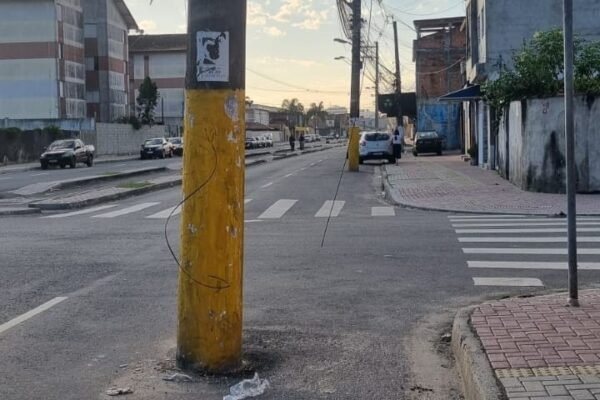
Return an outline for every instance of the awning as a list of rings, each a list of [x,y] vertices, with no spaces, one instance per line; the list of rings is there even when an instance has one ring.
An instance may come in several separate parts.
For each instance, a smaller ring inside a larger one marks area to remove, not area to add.
[[[447,94],[438,98],[439,101],[444,101],[448,102],[457,101],[461,102],[480,99],[482,96],[480,85],[474,85],[469,87],[458,90]]]

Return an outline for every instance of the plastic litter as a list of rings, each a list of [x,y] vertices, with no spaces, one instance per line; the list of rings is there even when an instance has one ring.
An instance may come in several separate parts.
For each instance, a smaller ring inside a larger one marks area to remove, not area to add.
[[[114,388],[107,390],[106,394],[112,397],[117,396],[126,395],[134,393],[134,392],[131,388],[127,387],[128,388]]]
[[[235,385],[230,388],[230,394],[223,397],[223,400],[241,400],[252,397],[256,397],[262,395],[270,385],[268,379],[260,379],[258,373],[255,373],[253,379],[246,379]]]

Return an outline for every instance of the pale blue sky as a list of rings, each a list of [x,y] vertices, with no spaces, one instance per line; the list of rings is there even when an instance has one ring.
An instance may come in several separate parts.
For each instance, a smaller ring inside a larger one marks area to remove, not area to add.
[[[279,106],[284,98],[298,97],[304,104],[323,101],[326,106],[339,105],[349,107],[350,67],[343,61],[334,61],[335,56],[350,56],[350,47],[333,41],[337,37],[343,37],[335,0],[248,0],[247,65],[247,93],[256,103]],[[379,40],[382,69],[386,78],[385,67],[394,71],[393,35],[392,18],[398,20],[402,70],[403,90],[413,90],[415,77],[411,46],[416,34],[408,26],[413,27],[412,20],[464,15],[464,0],[363,0],[363,17],[366,21],[363,36],[370,32],[371,41]],[[147,34],[186,32],[186,11],[187,0],[155,0],[150,7],[150,0],[125,0],[137,21]],[[360,108],[373,109],[374,102],[371,78],[373,69],[369,67],[365,74]],[[382,82],[382,88],[389,86]]]

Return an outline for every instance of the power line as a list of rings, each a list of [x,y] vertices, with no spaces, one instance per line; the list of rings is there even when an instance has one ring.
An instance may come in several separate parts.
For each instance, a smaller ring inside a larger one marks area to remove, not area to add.
[[[271,77],[249,68],[245,68],[250,72],[262,78],[279,84],[285,86],[304,92],[320,93],[327,94],[347,94],[347,92],[334,91],[318,90],[314,89],[306,88],[286,82],[276,79]]]

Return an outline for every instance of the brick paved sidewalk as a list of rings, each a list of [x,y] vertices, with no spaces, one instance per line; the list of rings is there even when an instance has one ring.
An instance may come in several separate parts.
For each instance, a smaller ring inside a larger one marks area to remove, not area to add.
[[[471,325],[480,339],[484,350],[496,375],[500,380],[506,391],[509,399],[528,399],[533,400],[552,399],[557,400],[600,399],[600,290],[587,290],[580,293],[581,308],[566,307],[567,294],[560,294],[528,298],[516,298],[485,303],[475,309],[471,317]]]
[[[457,155],[414,157],[410,154],[406,154],[401,161],[400,166],[390,165],[385,166],[388,176],[388,194],[396,203],[410,207],[458,212],[495,213],[505,213],[553,215],[566,212],[566,195],[535,193],[523,191],[502,178],[495,172],[471,166]],[[578,214],[600,214],[600,195],[578,195]]]

